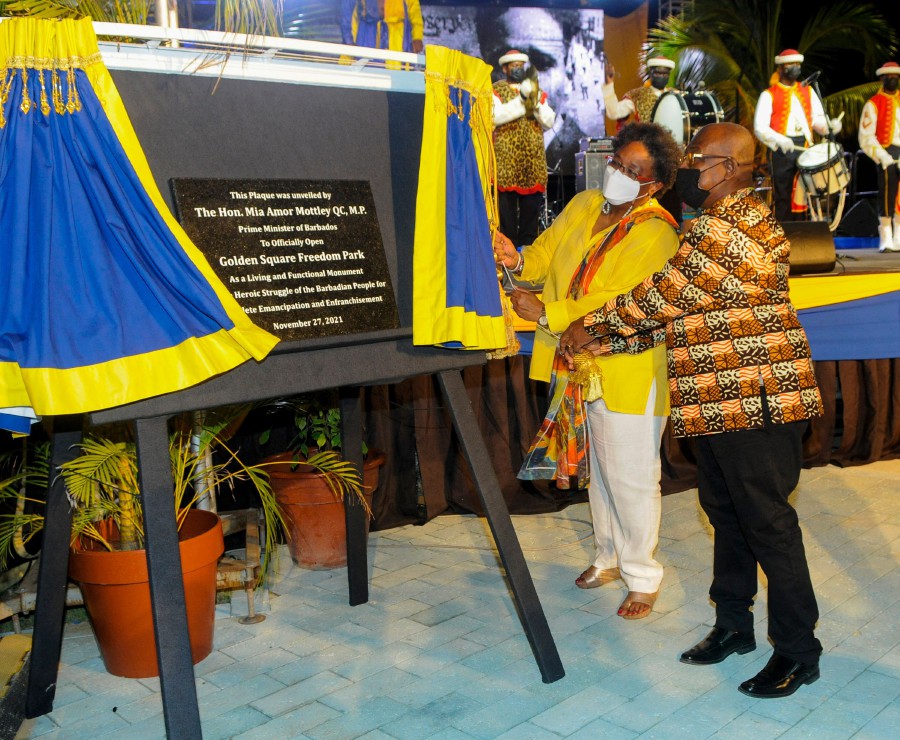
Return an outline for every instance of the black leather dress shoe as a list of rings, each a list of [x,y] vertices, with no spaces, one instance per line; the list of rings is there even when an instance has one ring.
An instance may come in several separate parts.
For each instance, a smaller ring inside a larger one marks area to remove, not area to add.
[[[696,665],[709,665],[719,663],[733,653],[744,654],[755,650],[756,646],[753,632],[737,632],[714,627],[707,637],[690,649],[684,652],[680,658],[681,662]]]
[[[818,664],[807,664],[799,662],[774,653],[765,667],[754,677],[744,682],[739,686],[739,690],[746,695],[759,698],[779,698],[789,696],[795,692],[801,685],[814,683],[820,676]]]

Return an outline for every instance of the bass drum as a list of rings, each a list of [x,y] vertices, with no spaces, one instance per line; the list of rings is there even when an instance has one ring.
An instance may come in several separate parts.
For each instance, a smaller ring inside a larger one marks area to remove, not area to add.
[[[799,177],[806,192],[811,221],[828,221],[831,232],[836,230],[842,217],[850,175],[841,145],[833,142],[822,142],[802,151],[797,159],[796,165]],[[837,196],[837,203],[832,212],[833,200],[832,196]]]
[[[685,147],[699,128],[708,124],[721,122],[725,115],[716,97],[710,91],[692,92],[667,91],[662,94],[655,104],[651,116],[651,121],[660,125],[670,131],[679,145]]]
[[[807,192],[813,195],[831,195],[839,193],[848,186],[850,179],[850,174],[845,161],[843,149],[840,144],[829,142],[822,142],[804,150],[797,159],[796,166]]]

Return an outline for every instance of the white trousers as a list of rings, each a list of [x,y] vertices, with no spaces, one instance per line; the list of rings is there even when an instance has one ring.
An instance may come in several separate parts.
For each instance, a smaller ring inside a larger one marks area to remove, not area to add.
[[[661,512],[660,478],[661,474],[660,446],[666,418],[653,415],[656,391],[654,382],[644,415],[627,414],[610,411],[602,399],[587,404],[591,462],[589,494],[596,554],[593,565],[602,569],[619,567],[623,581],[631,592],[656,593],[663,578],[663,566],[652,557],[657,546]]]

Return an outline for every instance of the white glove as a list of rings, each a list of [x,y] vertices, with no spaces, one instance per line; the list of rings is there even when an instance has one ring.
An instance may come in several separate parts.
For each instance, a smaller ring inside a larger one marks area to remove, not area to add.
[[[519,91],[521,96],[525,98],[529,97],[533,91],[534,87],[534,83],[529,79],[525,79],[519,86]]]
[[[878,154],[878,160],[883,170],[886,170],[894,164],[894,161],[886,151],[882,150]]]
[[[842,122],[841,118],[830,118],[829,122],[832,134],[839,134],[842,129]]]
[[[790,153],[794,147],[794,143],[791,138],[785,135],[775,133],[775,141],[776,147],[784,153]]]

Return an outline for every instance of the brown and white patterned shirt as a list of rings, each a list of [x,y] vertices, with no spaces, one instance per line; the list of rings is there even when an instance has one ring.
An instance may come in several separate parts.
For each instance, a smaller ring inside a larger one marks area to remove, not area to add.
[[[790,244],[768,207],[748,188],[723,197],[695,220],[675,256],[642,283],[584,318],[587,333],[602,338],[600,352],[638,351],[665,336],[673,429],[677,436],[696,436],[764,426],[762,407],[763,388],[773,423],[786,423],[822,415],[823,407],[811,360],[808,341],[788,294]]]

